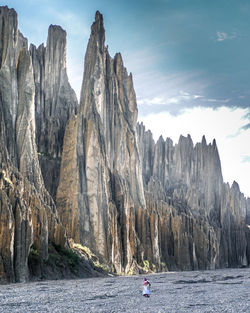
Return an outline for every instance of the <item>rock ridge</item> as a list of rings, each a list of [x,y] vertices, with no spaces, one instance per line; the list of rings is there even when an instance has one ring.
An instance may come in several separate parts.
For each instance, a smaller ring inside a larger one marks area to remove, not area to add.
[[[180,136],[178,143],[174,146],[172,142],[168,137],[165,142],[161,136],[155,144],[151,132],[146,130],[142,123],[137,125],[137,130],[143,166],[144,186],[146,194],[147,210],[151,207],[158,209],[159,205],[162,206],[162,201],[173,208],[168,208],[169,214],[173,214],[172,221],[182,216],[182,228],[176,233],[166,238],[168,251],[170,243],[174,242],[178,250],[173,255],[177,253],[179,260],[173,260],[174,264],[168,262],[170,255],[166,253],[166,261],[170,267],[178,265],[178,268],[186,269],[205,268],[215,268],[233,266],[246,266],[250,263],[246,253],[249,246],[246,232],[243,225],[246,223],[247,213],[249,209],[249,202],[240,191],[238,184],[234,182],[231,187],[223,182],[219,155],[215,139],[212,143],[207,143],[204,135],[202,141],[194,146],[190,136]],[[183,222],[184,217],[192,222],[192,228],[185,229],[187,222]],[[188,235],[187,245],[183,247],[183,231]],[[195,236],[194,231],[198,224],[200,229]],[[209,244],[204,245],[206,240],[205,238],[209,238]],[[199,240],[203,235],[203,243]],[[151,166],[150,175],[148,172]]]
[[[153,271],[213,269],[224,267],[250,266],[250,198],[245,198],[236,182],[231,185],[223,183],[220,159],[216,141],[208,144],[204,135],[201,142],[194,144],[190,135],[186,137],[181,135],[176,145],[169,137],[165,141],[162,136],[155,142],[151,132],[141,123],[137,123],[138,112],[132,74],[128,74],[119,52],[112,58],[105,43],[105,32],[102,14],[97,10],[85,56],[83,80],[79,105],[68,80],[66,60],[66,32],[59,26],[50,24],[46,45],[28,47],[28,42],[18,29],[17,14],[13,9],[0,6],[0,249],[0,282],[24,282],[35,276],[42,277],[51,264],[51,254],[56,258],[55,253],[69,247],[71,242],[86,256],[91,249],[95,259],[106,264],[109,269],[116,273],[143,273]],[[93,267],[85,265],[85,270],[93,274]]]
[[[76,114],[78,103],[75,93],[71,87],[68,80],[66,66],[66,32],[60,26],[54,25],[49,26],[46,48],[43,44],[37,48],[33,45],[30,46],[30,53],[32,58],[35,86],[35,105],[36,127],[36,139],[41,169],[46,187],[54,199],[55,198],[59,175],[64,133],[67,122],[72,114]]]
[[[30,273],[28,261],[33,249],[37,254],[37,260],[41,264],[48,260],[48,251],[49,241],[63,246],[67,244],[64,227],[61,225],[54,202],[45,188],[38,157],[36,138],[35,102],[36,92],[36,83],[34,79],[34,69],[32,59],[28,49],[28,42],[18,30],[17,15],[15,11],[6,7],[0,7],[0,53],[1,57],[0,72],[0,118],[1,122],[0,143],[0,183],[1,187],[0,204],[0,218],[1,222],[0,229],[0,281],[15,282],[24,282],[30,278]]]
[[[72,118],[65,132],[77,134],[74,143],[74,148],[69,150],[65,148],[63,152],[59,186],[57,192],[57,202],[61,219],[68,230],[68,235],[74,239],[89,246],[108,262],[114,266],[117,272],[128,271],[134,262],[134,250],[138,250],[137,237],[132,221],[137,207],[145,208],[145,200],[143,191],[140,160],[136,139],[136,124],[137,112],[135,95],[132,80],[123,65],[121,55],[117,54],[112,60],[104,43],[105,39],[105,34],[102,15],[97,11],[95,21],[91,28],[91,33],[85,57],[85,64],[79,111],[76,118]],[[76,178],[75,185],[74,200],[71,195],[65,193],[65,186],[71,186],[71,180],[66,171],[66,164],[75,171],[72,176]],[[72,146],[71,136],[65,136],[64,147]],[[69,211],[75,220],[74,224],[65,216],[69,216]],[[74,149],[73,158],[71,153]]]
[[[58,209],[69,236],[89,246],[114,266],[117,272],[131,272],[141,270],[147,261],[150,265],[151,270],[176,269],[209,269],[227,266],[244,266],[248,264],[246,253],[248,245],[244,224],[246,218],[247,202],[242,194],[234,192],[223,183],[219,154],[215,140],[208,144],[204,135],[201,142],[194,145],[190,136],[180,136],[178,144],[174,145],[169,137],[165,142],[161,136],[155,144],[150,131],[145,131],[144,125],[136,125],[138,113],[132,79],[132,75],[128,75],[119,52],[112,60],[105,45],[105,33],[102,16],[98,11],[93,24],[85,58],[85,64],[79,113],[69,124],[66,131],[69,135],[65,137],[64,147],[69,147],[73,135],[75,145],[64,150],[57,199]],[[67,166],[73,171],[74,183],[72,183]],[[233,249],[234,242],[242,242]],[[66,190],[75,186],[68,195]],[[237,231],[233,233],[229,230],[233,227]],[[232,205],[232,201],[236,201],[237,205]],[[237,207],[237,213],[233,207]]]

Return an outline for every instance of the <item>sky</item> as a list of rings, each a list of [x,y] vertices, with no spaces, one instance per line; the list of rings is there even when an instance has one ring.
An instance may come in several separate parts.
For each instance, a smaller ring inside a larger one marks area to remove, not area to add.
[[[83,73],[84,57],[90,32],[90,28],[97,9],[103,14],[106,33],[106,43],[112,56],[117,52],[121,52],[126,69],[133,74],[134,85],[137,96],[138,118],[153,134],[156,141],[160,135],[172,138],[176,144],[180,135],[190,134],[194,143],[200,142],[203,134],[210,143],[215,137],[220,156],[224,181],[232,184],[234,180],[238,182],[243,193],[250,198],[250,0],[244,0],[128,0],[14,0],[0,3],[14,8],[18,12],[19,29],[30,42],[38,46],[46,41],[49,24],[61,25],[67,32],[67,63],[70,82],[79,97]]]

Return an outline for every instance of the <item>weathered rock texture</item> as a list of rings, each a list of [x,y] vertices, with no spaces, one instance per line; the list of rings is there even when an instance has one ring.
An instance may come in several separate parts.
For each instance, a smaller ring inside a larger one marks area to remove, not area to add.
[[[220,161],[216,143],[207,144],[205,138],[194,146],[191,137],[180,137],[178,144],[174,145],[171,139],[154,141],[151,133],[141,124],[137,124],[137,107],[132,75],[126,72],[120,53],[111,58],[105,45],[105,33],[102,15],[97,11],[85,57],[84,75],[79,108],[75,94],[69,84],[66,71],[66,33],[58,26],[50,26],[46,47],[31,45],[29,51],[27,41],[18,30],[16,12],[5,7],[0,7],[0,231],[0,281],[26,281],[33,272],[40,276],[55,270],[55,264],[48,257],[50,253],[64,268],[68,262],[61,262],[58,254],[68,242],[65,233],[85,252],[90,250],[77,244],[91,248],[98,260],[107,262],[116,272],[136,273],[143,270],[188,269],[207,269],[231,266],[247,266],[250,262],[250,199],[246,199],[235,181],[231,187],[223,182]],[[81,270],[88,269],[90,274],[95,272],[94,263],[90,267],[86,259]],[[41,267],[50,264],[45,273]]]
[[[30,46],[30,53],[32,57],[32,61],[34,74],[35,88],[35,105],[36,127],[36,138],[40,164],[46,188],[55,200],[56,191],[58,184],[59,173],[63,142],[65,128],[71,114],[75,114],[78,104],[76,96],[68,81],[66,66],[66,32],[59,26],[55,26],[51,25],[49,28],[46,48],[43,44],[37,48],[33,45]]]
[[[0,193],[0,231],[0,275],[1,281],[18,282],[26,281],[29,279],[28,260],[30,249],[32,245],[36,250],[40,260],[46,261],[48,258],[48,240],[64,247],[65,243],[65,230],[59,222],[52,199],[45,189],[39,193],[32,184],[13,167],[7,163],[2,164],[0,174],[0,184],[1,188]]]
[[[27,48],[27,41],[17,29],[17,16],[14,10],[10,10],[6,7],[1,7],[0,12],[0,31],[1,35],[0,42],[0,90],[1,98],[0,96],[1,128],[1,141],[4,147],[6,147],[9,153],[11,160],[16,166],[18,165],[17,158],[17,154],[15,142],[16,131],[15,130],[15,126],[17,118],[18,104],[17,70],[19,54],[21,50]]]
[[[247,266],[248,262],[246,252],[249,245],[246,234],[246,213],[249,208],[249,202],[240,191],[238,184],[234,182],[231,188],[223,182],[219,156],[215,140],[211,144],[207,144],[204,136],[201,143],[194,145],[190,136],[186,137],[180,136],[178,144],[174,145],[171,139],[167,138],[165,142],[161,136],[155,144],[151,132],[145,130],[144,124],[138,124],[137,129],[143,167],[143,176],[147,209],[152,210],[157,219],[158,230],[157,228],[159,247],[163,260],[170,268],[175,267],[183,269],[210,268],[233,266]]]
[[[58,244],[64,245],[66,241],[65,230],[59,222],[53,201],[44,186],[38,159],[35,132],[35,108],[34,104],[35,88],[32,61],[27,46],[27,41],[17,29],[17,16],[15,11],[6,7],[0,7],[0,111],[1,130],[0,137],[0,146],[1,150],[0,161],[0,183],[1,187],[0,208],[0,280],[15,281],[26,281],[29,275],[28,266],[28,257],[31,245],[34,246],[41,260],[46,260],[48,256],[48,240]]]
[[[178,144],[174,146],[171,138],[164,141],[162,136],[155,145],[151,132],[146,132],[143,125],[138,125],[136,131],[137,110],[135,93],[133,87],[132,76],[127,74],[119,53],[112,60],[104,43],[105,37],[102,15],[97,12],[85,58],[85,65],[80,104],[78,115],[72,118],[66,130],[59,186],[57,193],[57,201],[60,217],[69,237],[90,247],[101,255],[107,261],[114,265],[117,271],[135,271],[149,261],[151,268],[159,270],[165,267],[176,269],[207,269],[228,266],[247,266],[247,250],[246,219],[247,201],[240,192],[236,182],[231,188],[223,182],[219,156],[215,140],[211,144],[207,144],[205,138],[194,146],[190,135],[186,138],[181,136]]]
[[[77,117],[73,117],[67,127],[65,136],[59,187],[57,191],[57,203],[61,219],[66,228],[68,236],[72,237],[76,242],[80,242],[90,247],[108,261],[114,265],[117,271],[128,271],[135,259],[135,254],[140,252],[139,241],[136,234],[134,222],[137,209],[145,210],[145,201],[143,189],[140,160],[138,151],[136,131],[137,109],[131,74],[129,76],[123,65],[121,54],[116,54],[113,60],[104,44],[105,34],[102,15],[97,11],[95,21],[92,28],[85,59],[84,77],[82,87],[79,111]]]

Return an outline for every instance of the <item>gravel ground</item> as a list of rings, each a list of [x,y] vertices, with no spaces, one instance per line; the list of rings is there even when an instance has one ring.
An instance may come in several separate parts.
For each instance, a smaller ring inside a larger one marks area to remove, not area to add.
[[[244,312],[250,313],[250,268],[245,269],[233,269],[210,271],[178,272],[172,273],[164,273],[149,275],[147,277],[151,282],[151,298],[143,298],[141,291],[144,276],[96,278],[76,280],[45,281],[30,283],[6,285],[0,286],[0,312],[8,313],[11,312],[19,312],[23,313],[30,312],[58,312],[62,313],[75,312],[115,312],[129,312],[133,313],[138,312],[174,312],[183,313],[214,312],[218,313],[227,312],[233,312],[237,313]]]

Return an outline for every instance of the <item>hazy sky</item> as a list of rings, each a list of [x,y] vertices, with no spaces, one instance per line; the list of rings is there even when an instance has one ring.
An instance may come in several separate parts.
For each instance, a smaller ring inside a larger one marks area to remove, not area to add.
[[[133,74],[139,112],[139,118],[153,133],[156,140],[161,133],[165,138],[170,137],[177,143],[180,134],[190,134],[194,142],[200,141],[204,133],[209,143],[215,137],[221,158],[224,181],[231,183],[235,180],[239,183],[242,192],[250,197],[250,0],[127,0],[122,1],[114,0],[14,0],[1,3],[16,9],[19,19],[19,29],[28,38],[30,43],[39,44],[46,41],[49,24],[60,24],[67,32],[68,49],[67,60],[70,81],[78,96],[82,80],[84,56],[90,32],[90,27],[94,19],[95,11],[98,10],[103,14],[106,32],[106,41],[111,55],[121,51],[126,68]]]

